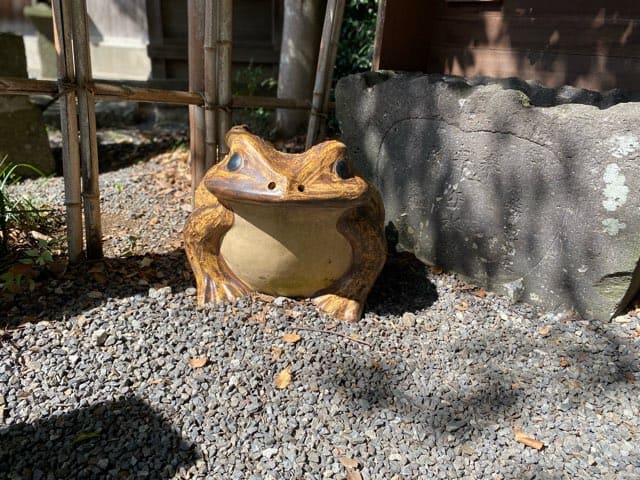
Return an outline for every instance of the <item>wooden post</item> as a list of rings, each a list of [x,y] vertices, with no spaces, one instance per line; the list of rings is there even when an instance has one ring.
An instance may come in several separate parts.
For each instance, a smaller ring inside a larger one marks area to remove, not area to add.
[[[228,152],[228,147],[224,139],[226,132],[231,128],[231,115],[232,93],[231,89],[232,77],[231,72],[232,60],[231,56],[232,52],[232,0],[219,0],[215,2],[219,5],[218,62],[219,68],[217,77],[218,83],[218,99],[219,103],[218,126],[218,137],[220,141],[220,155],[222,156]]]
[[[203,93],[204,88],[203,55],[203,42],[206,22],[204,0],[188,0],[188,56],[189,88],[190,92]],[[190,144],[190,153],[192,192],[193,193],[206,172],[205,111],[202,106],[190,105],[189,110]],[[208,5],[213,0],[207,0]]]
[[[219,1],[213,0],[207,0],[205,14],[204,57],[204,87],[205,109],[205,163],[207,169],[217,162],[219,138],[218,133],[218,83],[217,79],[218,71],[218,45],[219,23],[220,6]]]
[[[322,118],[326,117],[328,104],[328,98],[339,37],[345,5],[345,0],[328,0],[319,53],[318,63],[312,100],[312,105],[308,128],[306,142],[306,149],[310,148],[315,142],[317,137],[320,121]]]
[[[92,259],[101,258],[103,254],[99,188],[99,171],[97,151],[95,108],[95,101],[93,93],[89,89],[92,79],[92,75],[90,59],[89,42],[85,0],[71,0],[73,27],[73,50],[76,69],[76,73],[80,135],[80,151],[82,163],[83,197],[87,258]]]
[[[65,85],[74,81],[74,69],[72,52],[71,27],[71,12],[69,6],[69,0],[53,0],[52,5],[54,24],[54,36],[57,61],[57,75],[60,98],[60,109],[62,138],[63,170],[64,181],[68,254],[70,262],[77,262],[82,258],[83,240],[80,157],[78,141],[78,129],[75,90],[65,91]]]

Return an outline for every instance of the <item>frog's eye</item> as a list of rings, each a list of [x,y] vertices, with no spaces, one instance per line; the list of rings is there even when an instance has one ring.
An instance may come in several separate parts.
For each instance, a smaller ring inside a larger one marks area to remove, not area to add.
[[[334,170],[337,175],[343,179],[347,179],[352,176],[350,170],[349,165],[346,159],[339,159],[334,165]]]
[[[242,156],[238,153],[236,152],[231,155],[228,161],[226,166],[227,170],[231,171],[235,171],[237,170],[242,166],[243,162]]]

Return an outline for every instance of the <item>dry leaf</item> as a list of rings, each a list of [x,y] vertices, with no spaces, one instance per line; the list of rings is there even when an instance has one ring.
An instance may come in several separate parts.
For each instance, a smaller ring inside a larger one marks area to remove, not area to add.
[[[207,364],[208,360],[208,359],[207,355],[199,357],[190,359],[188,363],[193,368],[199,368],[203,367]]]
[[[283,348],[279,346],[273,345],[271,348],[271,352],[272,358],[274,361],[278,361],[281,357],[284,350]]]
[[[520,387],[519,383],[512,383],[511,385],[511,389],[515,389],[514,390],[519,388]]]
[[[487,292],[483,289],[479,289],[472,292],[473,295],[480,298],[484,298],[487,296]]]
[[[360,463],[356,460],[348,457],[340,457],[339,460],[340,463],[347,468],[352,469],[358,468],[359,464]]]
[[[544,337],[548,336],[550,334],[551,328],[548,326],[546,326],[538,330],[538,334],[539,334]]]
[[[286,343],[294,344],[301,340],[301,336],[299,334],[293,333],[288,333],[284,335],[283,334],[282,341]]]
[[[327,324],[325,328],[326,330],[330,330],[334,329],[339,325],[336,323],[329,323],[331,324]]]
[[[438,275],[442,274],[444,270],[441,267],[437,266],[431,266],[430,269],[431,273],[435,275]]]
[[[514,429],[515,435],[515,439],[516,441],[536,450],[540,450],[544,447],[544,443],[538,440],[536,440],[528,436],[517,427]]]
[[[625,380],[626,378],[627,383],[635,383],[635,377],[633,373],[629,372],[628,371],[625,375]]]
[[[455,310],[460,311],[466,311],[468,308],[468,302],[463,300],[460,305],[456,305],[454,308]]]
[[[291,382],[291,366],[289,365],[277,374],[275,378],[275,385],[277,389],[283,389],[287,387]]]
[[[559,361],[560,366],[564,368],[568,367],[569,363],[565,357],[561,357],[560,362]]]
[[[347,469],[346,475],[346,479],[349,480],[362,480],[362,475],[357,470]]]

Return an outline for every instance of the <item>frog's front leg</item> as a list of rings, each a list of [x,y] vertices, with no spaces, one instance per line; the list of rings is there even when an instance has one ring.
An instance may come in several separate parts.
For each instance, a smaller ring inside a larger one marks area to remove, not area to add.
[[[210,302],[217,302],[229,301],[247,294],[252,291],[232,273],[220,255],[220,247],[223,237],[233,224],[233,213],[218,203],[215,204],[203,206],[195,210],[187,220],[183,234],[186,254],[194,273],[197,287],[197,300],[200,305]]]
[[[349,242],[352,247],[353,260],[351,268],[347,274],[335,284],[311,300],[321,310],[339,319],[349,321],[357,321],[361,316],[367,296],[384,265],[386,258],[386,243],[382,226],[384,215],[380,205],[375,207],[354,209],[342,216],[337,224],[338,230]]]

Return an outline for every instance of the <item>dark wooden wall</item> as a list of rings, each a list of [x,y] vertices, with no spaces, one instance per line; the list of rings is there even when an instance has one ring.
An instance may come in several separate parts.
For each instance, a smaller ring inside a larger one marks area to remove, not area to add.
[[[467,76],[518,77],[525,79],[536,79],[551,87],[570,85],[598,90],[617,88],[640,91],[640,0],[516,0],[449,2],[442,0],[381,0],[374,58],[374,69],[409,70]]]
[[[233,40],[232,55],[234,64],[261,64],[271,68],[278,65],[282,27],[282,9],[283,0],[233,0]],[[179,79],[186,80],[188,76],[187,53],[188,25],[186,0],[146,0],[149,26],[149,45],[148,50],[152,65],[152,79]]]

